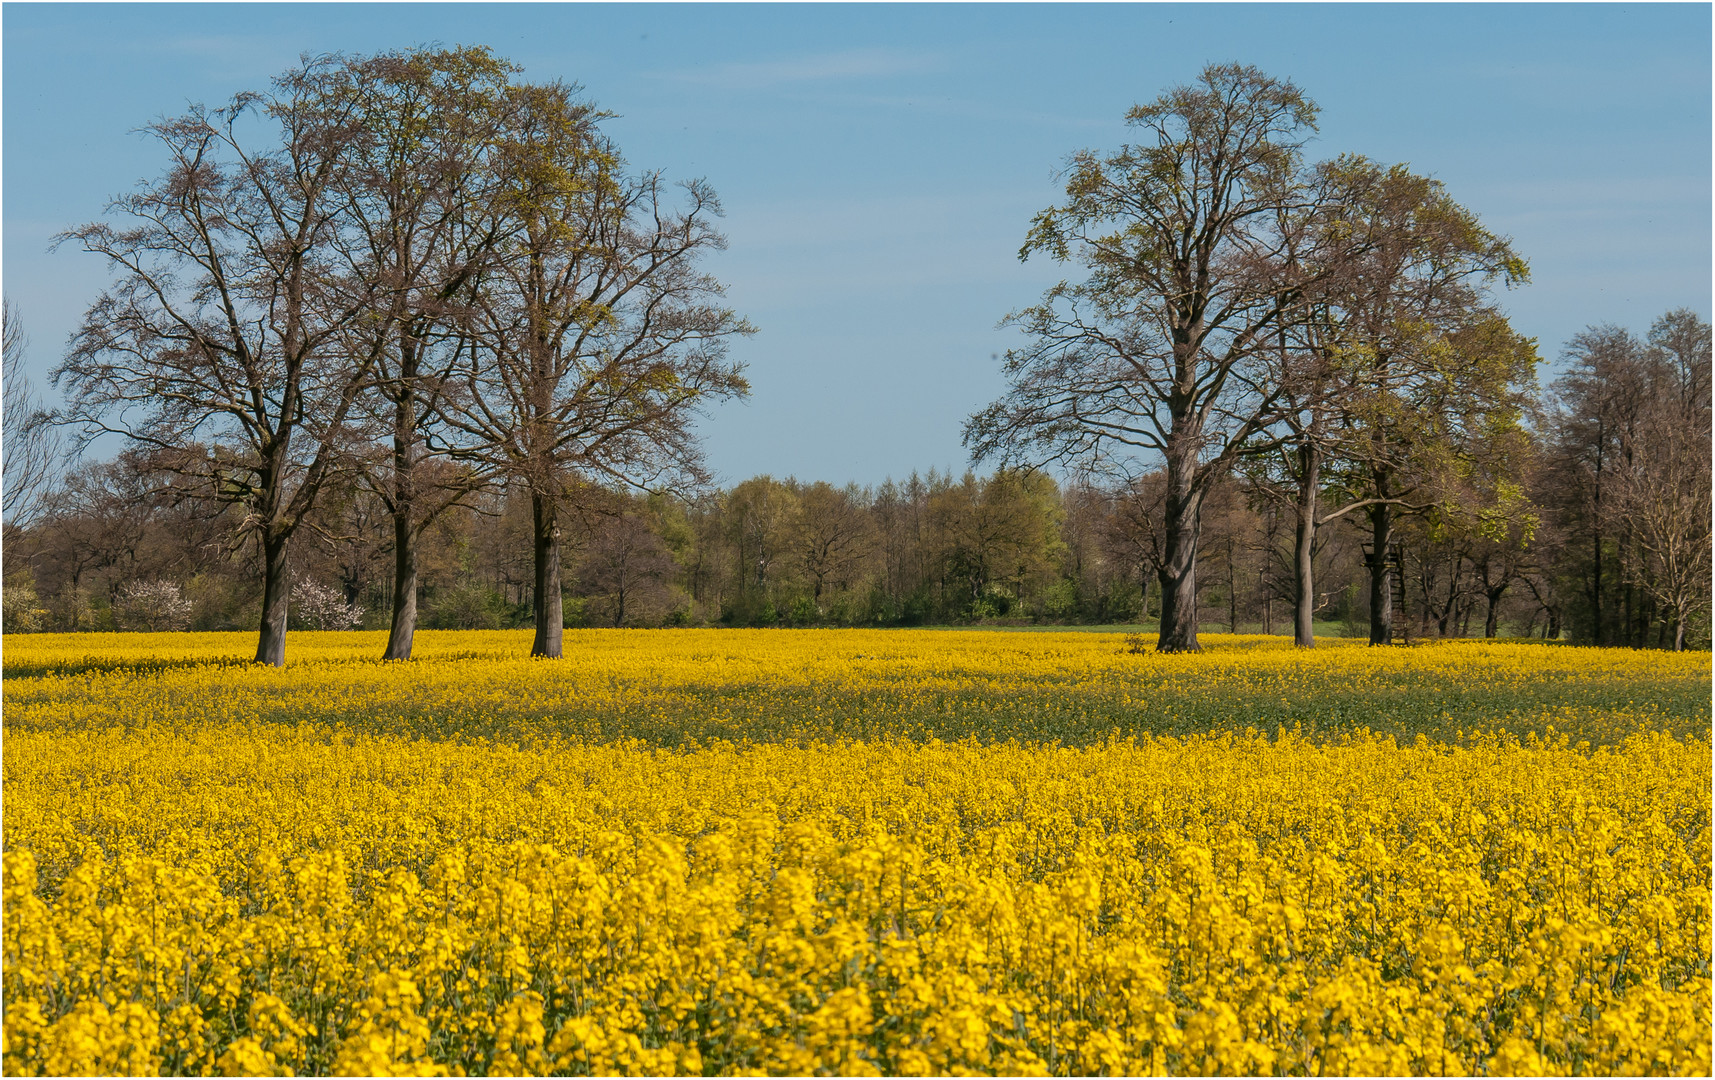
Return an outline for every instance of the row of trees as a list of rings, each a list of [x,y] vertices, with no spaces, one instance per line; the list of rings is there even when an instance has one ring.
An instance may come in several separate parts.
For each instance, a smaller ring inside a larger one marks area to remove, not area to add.
[[[417,543],[442,513],[501,477],[531,499],[538,656],[560,655],[560,512],[595,479],[643,487],[701,480],[701,465],[688,426],[696,407],[748,389],[725,345],[752,328],[720,302],[721,286],[698,268],[699,257],[725,243],[711,223],[721,207],[703,182],[670,187],[658,173],[630,171],[575,86],[518,82],[516,69],[479,48],[309,59],[260,92],[150,126],[169,163],[161,178],[110,204],[108,217],[59,238],[107,260],[119,279],[90,309],[54,377],[68,401],[58,420],[88,437],[114,431],[147,450],[151,474],[170,478],[172,495],[241,508],[236,539],[261,553],[260,662],[283,663],[292,547],[334,490],[355,480],[386,509],[395,563],[389,658],[409,657],[416,619]]]
[[[1160,619],[1166,476],[1159,470],[1121,488],[1004,469],[985,477],[930,474],[866,489],[761,477],[689,497],[585,491],[562,521],[567,569],[562,605],[567,625],[917,625],[983,621],[1130,624]],[[1708,491],[1709,325],[1683,310],[1662,316],[1644,340],[1609,326],[1589,329],[1567,349],[1567,374],[1529,407],[1532,417],[1505,512],[1449,501],[1398,514],[1390,616],[1402,636],[1514,635],[1660,648],[1707,644],[1709,631]],[[256,546],[230,553],[239,508],[174,496],[175,475],[152,470],[148,454],[132,453],[70,472],[32,526],[8,535],[6,614],[8,629],[229,628],[254,627],[261,611]],[[1200,526],[1199,624],[1276,633],[1296,622],[1300,583],[1297,487],[1260,462],[1210,487]],[[533,504],[527,489],[517,484],[483,490],[438,518],[416,545],[426,625],[453,628],[528,626],[534,622]],[[394,561],[385,502],[363,484],[349,480],[321,502],[293,556],[293,625],[317,629],[388,625]],[[1365,633],[1371,621],[1368,521],[1346,514],[1318,528],[1310,556],[1317,589],[1310,611],[1322,633]]]
[[[1538,563],[1557,565],[1577,638],[1601,644],[1685,646],[1688,633],[1704,638],[1710,601],[1711,511],[1711,341],[1709,324],[1688,311],[1678,309],[1655,321],[1645,340],[1615,325],[1594,327],[1577,336],[1567,348],[1568,372],[1559,382],[1543,427],[1542,486],[1556,495],[1550,503],[1555,527],[1531,554]]]
[[[1455,502],[1505,514],[1536,357],[1533,343],[1513,332],[1490,295],[1491,285],[1526,281],[1525,262],[1432,180],[1351,155],[1311,165],[1302,156],[1318,110],[1296,87],[1248,67],[1225,64],[1129,113],[1142,139],[1111,154],[1081,153],[1070,164],[1065,203],[1038,214],[1020,258],[1043,254],[1087,271],[1084,281],[1055,285],[1038,305],[1011,316],[1032,340],[1005,358],[1010,392],[966,425],[974,454],[1012,464],[1062,463],[1128,482],[1161,461],[1162,651],[1196,649],[1196,571],[1203,507],[1212,490],[1242,465],[1263,469],[1265,488],[1286,492],[1294,519],[1296,640],[1310,646],[1317,530],[1360,513],[1371,531],[1371,641],[1391,641],[1396,515]]]
[[[1295,87],[1243,66],[1219,66],[1130,114],[1140,143],[1072,159],[1064,203],[1037,215],[1020,257],[1047,256],[1086,272],[1010,318],[1027,340],[1005,358],[1009,392],[965,425],[973,459],[1001,465],[989,478],[933,476],[865,491],[761,478],[709,493],[689,425],[699,405],[747,390],[727,343],[749,331],[697,260],[720,245],[713,192],[693,181],[673,200],[658,174],[630,173],[573,87],[527,84],[483,49],[310,59],[261,94],[154,126],[171,164],[161,179],[109,208],[127,227],[92,223],[61,238],[107,258],[120,279],[91,309],[55,377],[68,401],[23,431],[121,432],[132,449],[70,474],[39,518],[7,508],[9,551],[30,550],[38,604],[7,603],[60,625],[139,619],[150,598],[189,589],[163,618],[217,625],[253,601],[230,568],[254,564],[260,661],[282,663],[290,592],[340,582],[310,621],[324,626],[389,611],[388,657],[408,657],[421,594],[440,624],[507,623],[527,604],[537,655],[558,656],[565,622],[915,622],[996,617],[1159,621],[1161,650],[1192,650],[1213,596],[1233,627],[1290,608],[1297,642],[1309,647],[1317,614],[1367,619],[1373,644],[1411,633],[1498,632],[1511,604],[1515,629],[1607,642],[1696,637],[1708,595],[1708,326],[1688,311],[1665,315],[1646,340],[1595,327],[1570,347],[1571,373],[1538,402],[1535,346],[1508,326],[1492,289],[1527,279],[1524,262],[1431,179],[1352,155],[1310,165],[1301,154],[1317,110]],[[144,570],[145,537],[163,528],[165,554]]]

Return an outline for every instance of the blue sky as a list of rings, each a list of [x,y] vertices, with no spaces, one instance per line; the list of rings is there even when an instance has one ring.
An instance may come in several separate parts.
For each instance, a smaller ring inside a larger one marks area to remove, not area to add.
[[[1126,108],[1194,77],[1207,62],[1240,61],[1296,82],[1323,108],[1314,156],[1357,152],[1433,175],[1531,261],[1534,282],[1504,298],[1515,325],[1551,360],[1584,325],[1609,321],[1641,331],[1663,310],[1686,305],[1708,318],[1711,294],[1711,8],[1707,5],[679,5],[675,4],[61,5],[6,3],[0,13],[3,48],[3,284],[31,334],[33,371],[45,373],[108,276],[93,255],[45,251],[54,232],[99,216],[106,199],[157,173],[162,161],[135,129],[192,101],[215,104],[284,70],[303,52],[368,52],[430,43],[487,44],[535,78],[574,81],[616,116],[607,126],[632,165],[709,180],[725,201],[730,248],[708,264],[761,333],[734,347],[754,386],[750,401],[717,407],[702,425],[710,463],[725,483],[758,474],[869,483],[931,467],[963,468],[960,423],[1003,389],[994,356],[1014,340],[995,323],[1063,275],[1052,263],[1015,257],[1031,215],[1057,199],[1056,171],[1072,151],[1120,144]]]

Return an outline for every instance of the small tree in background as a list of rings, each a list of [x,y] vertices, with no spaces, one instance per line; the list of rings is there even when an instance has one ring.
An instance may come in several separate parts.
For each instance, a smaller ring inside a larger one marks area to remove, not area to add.
[[[42,629],[43,621],[50,612],[41,607],[32,573],[27,570],[6,576],[0,587],[0,628],[6,633],[34,632]]]
[[[363,606],[347,602],[339,590],[301,579],[295,583],[292,592],[297,619],[301,628],[315,630],[349,630],[360,627],[364,613]]]
[[[616,627],[638,622],[659,622],[674,601],[671,585],[678,566],[660,538],[637,513],[623,513],[605,519],[595,532],[580,564],[578,576],[580,594],[593,600],[601,618]]]
[[[120,588],[113,598],[111,607],[116,626],[121,630],[150,632],[181,631],[189,628],[193,605],[178,584],[165,580],[130,582]]]

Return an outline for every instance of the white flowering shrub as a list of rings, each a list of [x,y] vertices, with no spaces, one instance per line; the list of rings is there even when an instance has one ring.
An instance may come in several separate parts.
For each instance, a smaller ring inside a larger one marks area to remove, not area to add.
[[[182,631],[189,628],[193,605],[178,584],[167,580],[133,581],[121,587],[113,598],[112,613],[116,626],[122,630],[154,632],[161,631]]]
[[[365,609],[360,605],[347,603],[339,590],[320,585],[306,579],[300,579],[293,587],[291,602],[301,628],[315,630],[347,630],[355,628],[361,624]]]

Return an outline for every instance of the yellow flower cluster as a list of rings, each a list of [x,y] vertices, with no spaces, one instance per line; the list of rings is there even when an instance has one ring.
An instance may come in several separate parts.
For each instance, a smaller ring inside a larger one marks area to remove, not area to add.
[[[1708,655],[1474,641],[1378,650],[1350,640],[1326,641],[1307,654],[1280,637],[1204,635],[1205,652],[1189,656],[1129,655],[1113,634],[954,631],[568,630],[563,664],[529,660],[529,631],[420,632],[412,664],[382,663],[385,633],[294,632],[285,669],[255,669],[253,634],[13,635],[5,646],[7,729],[172,725],[189,731],[212,721],[282,724],[346,722],[356,730],[437,738],[644,740],[667,747],[701,742],[924,738],[1100,743],[1114,736],[1300,727],[1314,737],[1365,728],[1410,741],[1419,733],[1450,742],[1471,731],[1561,732],[1599,745],[1648,729],[1707,739],[1710,685]]]
[[[1198,658],[1130,657],[1100,634],[633,633],[571,635],[562,664],[511,661],[491,635],[447,635],[413,665],[375,665],[360,634],[280,673],[225,664],[192,635],[132,636],[131,652],[82,639],[6,641],[4,1063],[7,1074],[951,1073],[1706,1073],[1710,1071],[1710,762],[1707,664],[1648,664],[1628,654],[1512,645],[1299,654],[1261,639],[1228,639]],[[1353,678],[1431,735],[1380,734],[1334,709],[1338,681]],[[1263,734],[1241,729],[1271,702],[1316,721]],[[905,702],[916,726],[885,730],[886,701]],[[1019,738],[1025,720],[1066,739]],[[1124,734],[1093,737],[1100,714]],[[1033,720],[1009,693],[1050,711]]]

